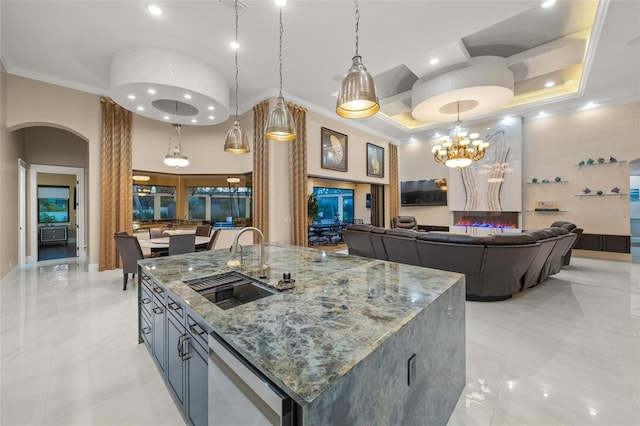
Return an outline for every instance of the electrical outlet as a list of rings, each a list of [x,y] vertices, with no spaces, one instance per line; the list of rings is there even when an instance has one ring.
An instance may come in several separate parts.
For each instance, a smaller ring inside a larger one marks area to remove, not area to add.
[[[408,374],[408,386],[412,386],[411,385],[416,379],[416,354],[413,354],[408,360],[407,364]]]

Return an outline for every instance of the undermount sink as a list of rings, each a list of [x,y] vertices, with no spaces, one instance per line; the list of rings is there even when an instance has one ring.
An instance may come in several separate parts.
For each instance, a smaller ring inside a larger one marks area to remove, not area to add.
[[[275,294],[276,290],[269,289],[266,285],[237,272],[229,272],[221,274],[203,278],[188,281],[184,282],[201,295],[222,309],[226,310],[244,304]]]

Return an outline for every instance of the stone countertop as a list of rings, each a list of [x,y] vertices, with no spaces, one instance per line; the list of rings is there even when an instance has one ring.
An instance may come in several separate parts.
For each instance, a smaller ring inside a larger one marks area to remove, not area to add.
[[[461,274],[293,246],[267,244],[267,264],[271,266],[268,279],[259,280],[274,286],[286,271],[296,280],[295,288],[224,311],[181,282],[236,270],[257,279],[258,271],[253,267],[231,267],[226,264],[231,258],[229,251],[224,249],[139,261],[140,266],[179,296],[212,327],[215,332],[271,380],[303,406],[310,404],[362,360],[439,296],[462,278]],[[244,248],[246,265],[258,265],[259,249],[257,245]]]

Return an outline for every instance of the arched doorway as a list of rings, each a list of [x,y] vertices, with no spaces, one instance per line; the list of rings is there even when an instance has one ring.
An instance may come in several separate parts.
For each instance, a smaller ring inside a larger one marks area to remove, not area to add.
[[[54,125],[24,125],[12,132],[19,136],[22,143],[18,182],[19,188],[19,202],[18,211],[19,219],[18,258],[21,263],[32,263],[37,261],[59,258],[78,257],[79,261],[86,261],[86,234],[85,178],[88,167],[88,144],[86,139],[69,129],[62,129]],[[49,254],[40,253],[41,249]]]

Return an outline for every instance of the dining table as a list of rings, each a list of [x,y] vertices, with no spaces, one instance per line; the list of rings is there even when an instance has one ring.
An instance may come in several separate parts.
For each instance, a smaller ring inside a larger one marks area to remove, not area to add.
[[[149,239],[140,239],[139,241],[141,248],[158,249],[168,249],[170,237],[168,236],[166,237],[155,238]],[[195,243],[196,247],[200,245],[206,245],[209,241],[211,237],[205,236],[195,236]]]

